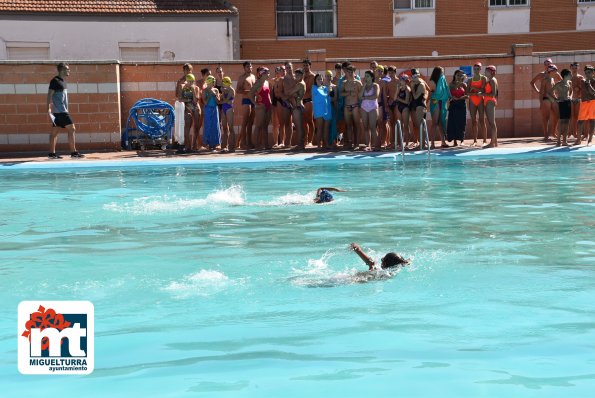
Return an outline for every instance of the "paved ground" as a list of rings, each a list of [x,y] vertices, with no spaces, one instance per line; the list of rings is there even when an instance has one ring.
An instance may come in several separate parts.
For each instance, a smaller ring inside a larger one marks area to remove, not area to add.
[[[196,160],[203,159],[224,158],[230,161],[237,158],[257,157],[264,158],[272,156],[287,156],[289,160],[298,153],[287,150],[251,151],[238,151],[234,153],[221,154],[204,150],[198,153],[178,155],[173,151],[150,150],[145,152],[132,151],[89,152],[81,151],[87,157],[75,161],[79,162],[103,160],[114,160],[167,159],[191,159]],[[6,165],[20,163],[59,162],[71,159],[67,151],[59,152],[65,158],[61,160],[48,160],[46,152],[40,153],[8,153],[0,154],[0,164]],[[536,137],[499,139],[499,149],[506,149],[518,148],[542,150],[555,147],[553,142],[546,143]],[[336,154],[364,154],[361,152],[319,151],[315,148],[308,148],[302,152],[311,155]],[[434,150],[439,153],[447,153],[451,151],[459,152],[463,150],[467,152],[474,151],[482,151],[481,147],[462,146],[462,147]],[[366,151],[367,155],[373,154]]]

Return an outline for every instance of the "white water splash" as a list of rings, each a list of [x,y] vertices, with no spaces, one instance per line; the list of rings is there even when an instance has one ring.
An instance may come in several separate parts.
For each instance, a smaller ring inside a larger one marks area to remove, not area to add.
[[[241,186],[235,185],[230,187],[210,193],[205,199],[188,199],[175,197],[171,197],[167,195],[144,197],[134,199],[132,203],[120,203],[114,202],[104,205],[102,209],[119,213],[127,213],[135,215],[144,215],[158,213],[177,213],[184,211],[211,206],[235,206],[245,204],[245,194]]]
[[[195,296],[208,296],[223,291],[233,283],[224,273],[213,270],[204,270],[184,276],[181,281],[173,281],[161,289],[168,292],[169,292],[177,298],[185,298]]]

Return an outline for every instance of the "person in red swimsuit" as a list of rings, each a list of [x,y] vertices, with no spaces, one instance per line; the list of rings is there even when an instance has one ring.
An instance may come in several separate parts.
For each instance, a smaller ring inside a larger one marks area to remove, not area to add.
[[[481,70],[482,66],[481,62],[476,62],[473,67],[473,76],[469,79],[467,87],[467,93],[469,96],[469,108],[472,124],[473,142],[473,146],[477,145],[478,132],[483,136],[483,144],[487,143],[487,135],[485,123],[485,108],[481,97],[484,91],[487,80],[486,76],[481,74]]]
[[[270,76],[269,68],[264,67],[259,67],[257,70],[257,80],[256,82],[250,91],[250,98],[255,104],[254,130],[252,141],[256,149],[270,149],[270,144],[268,141],[268,126],[270,122],[272,113],[272,104],[270,94],[270,89],[268,80]]]
[[[462,146],[465,137],[466,125],[466,99],[468,99],[467,90],[467,86],[465,82],[466,76],[462,70],[459,69],[454,72],[453,78],[449,86],[451,97],[449,101],[447,131],[447,141],[454,141],[454,147],[460,145],[456,142],[459,141]]]

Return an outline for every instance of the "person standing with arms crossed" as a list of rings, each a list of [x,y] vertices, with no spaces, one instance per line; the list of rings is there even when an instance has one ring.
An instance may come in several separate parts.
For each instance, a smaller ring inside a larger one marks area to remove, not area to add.
[[[62,157],[56,154],[56,146],[58,133],[60,128],[66,129],[68,133],[68,141],[71,154],[71,158],[81,158],[85,157],[76,150],[75,137],[75,126],[69,115],[68,108],[67,84],[65,80],[70,74],[70,69],[68,64],[62,63],[57,64],[58,75],[53,78],[50,83],[47,98],[47,107],[49,116],[52,123],[52,129],[50,134],[48,159],[61,159]]]

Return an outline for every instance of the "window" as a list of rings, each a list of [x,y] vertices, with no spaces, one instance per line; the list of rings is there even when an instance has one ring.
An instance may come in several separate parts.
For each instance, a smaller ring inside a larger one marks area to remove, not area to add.
[[[12,60],[46,60],[50,59],[49,54],[50,47],[48,42],[7,42],[6,45],[7,55],[7,59]]]
[[[336,36],[336,0],[277,0],[277,32],[279,37],[309,37],[332,36]]]
[[[595,0],[578,0],[578,3],[595,3]]]
[[[434,9],[434,0],[394,0],[393,4],[395,10],[419,9]]]
[[[159,52],[160,50],[159,43],[119,43],[120,53],[120,61],[159,61]]]
[[[489,6],[492,7],[505,7],[524,6],[528,6],[529,4],[529,0],[490,0],[489,2]]]

